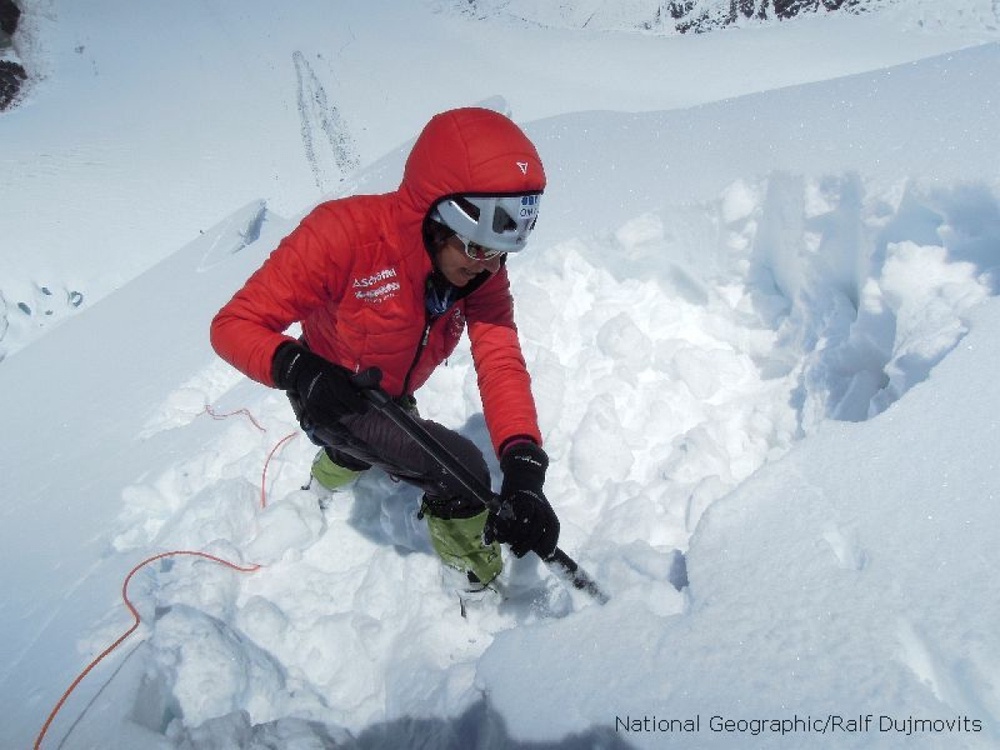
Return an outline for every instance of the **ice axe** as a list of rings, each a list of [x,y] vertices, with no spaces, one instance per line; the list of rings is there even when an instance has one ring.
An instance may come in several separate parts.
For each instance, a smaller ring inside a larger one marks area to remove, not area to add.
[[[370,403],[399,427],[431,457],[443,473],[455,479],[491,511],[498,511],[501,503],[499,495],[486,486],[470,471],[444,446],[379,386],[381,374],[375,367],[355,375],[354,383]],[[584,569],[558,546],[553,553],[542,560],[561,577],[565,578],[576,588],[586,592],[601,604],[606,603],[610,598]]]

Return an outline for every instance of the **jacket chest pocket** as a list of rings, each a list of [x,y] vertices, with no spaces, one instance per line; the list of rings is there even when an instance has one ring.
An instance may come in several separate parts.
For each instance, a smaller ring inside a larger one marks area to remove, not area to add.
[[[341,339],[349,342],[354,354],[362,359],[367,355],[385,356],[412,349],[420,339],[424,328],[422,305],[416,306],[412,300],[406,299],[405,288],[395,279],[387,279],[384,283],[354,289],[349,300],[340,306],[338,313],[338,327],[341,332]]]

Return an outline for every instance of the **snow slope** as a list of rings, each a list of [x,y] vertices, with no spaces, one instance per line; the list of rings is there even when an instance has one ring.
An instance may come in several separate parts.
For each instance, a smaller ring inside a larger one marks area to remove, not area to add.
[[[995,39],[996,23],[990,0],[952,0],[953,13],[943,14],[936,0],[912,0],[907,14],[893,8],[886,16],[804,18],[788,26],[677,38],[538,26],[505,18],[477,19],[456,11],[454,2],[402,3],[380,0],[331,7],[326,0],[301,0],[279,12],[262,0],[186,1],[141,9],[126,0],[25,0],[18,54],[36,77],[25,105],[0,117],[0,222],[0,356],[12,354],[67,316],[99,300],[238,208],[259,198],[281,216],[294,216],[338,187],[340,180],[406,141],[437,111],[503,94],[521,121],[588,110],[651,111],[676,108],[894,65]]]
[[[182,169],[178,153],[150,142],[124,184],[108,192],[94,220],[136,222],[92,269],[121,276],[43,336],[18,327],[18,350],[0,364],[3,586],[0,694],[10,709],[0,746],[26,747],[73,676],[129,625],[117,593],[131,566],[157,552],[186,548],[265,566],[249,575],[185,557],[143,570],[129,589],[145,621],[140,631],[82,683],[55,721],[44,746],[85,747],[509,747],[532,742],[561,747],[994,747],[1000,738],[997,585],[987,566],[995,557],[996,440],[997,266],[1000,249],[997,114],[1000,44],[969,45],[989,27],[916,28],[907,18],[814,19],[699,38],[643,39],[705,71],[705,86],[637,78],[621,93],[587,71],[596,48],[627,71],[619,35],[523,29],[523,36],[555,41],[582,69],[549,71],[505,99],[538,144],[552,180],[533,250],[511,262],[521,328],[553,465],[547,487],[565,525],[561,545],[614,594],[603,608],[566,589],[530,559],[509,565],[507,602],[483,602],[461,617],[415,514],[416,494],[373,475],[322,511],[302,484],[313,451],[301,436],[281,446],[268,466],[265,509],[260,507],[261,472],[269,452],[295,428],[282,396],[243,380],[216,359],[207,344],[207,321],[322,191],[382,190],[396,185],[407,141],[431,111],[507,90],[505,78],[425,99],[370,133],[343,169],[310,161],[303,129],[268,153],[300,176],[266,188],[239,157],[218,152],[218,179],[189,182],[206,220],[164,191],[151,169]],[[467,351],[461,349],[418,395],[422,410],[487,446]],[[355,61],[381,55],[373,40],[408,23],[433,34],[509,33],[510,27],[375,5],[370,17],[350,17]],[[32,119],[72,144],[50,110],[78,90],[55,72],[8,127],[23,165],[38,163]],[[717,103],[712,96],[741,84],[715,53],[764,57],[763,39],[802,60]],[[368,82],[343,83],[337,106],[378,120],[385,107]],[[227,65],[260,70],[205,29],[204,48],[218,55],[220,90],[244,91]],[[252,18],[229,8],[216,29],[243,50],[260,37]],[[81,159],[79,175],[48,183],[84,197],[109,182]],[[145,95],[137,74],[134,90],[95,86],[109,117]],[[286,47],[285,73],[331,90],[330,79]],[[307,7],[271,27],[274,50],[281,50],[281,29],[308,37]],[[128,190],[177,222],[124,215]],[[68,262],[54,241],[47,263],[82,274],[89,264]],[[26,190],[39,212],[74,204]],[[206,141],[251,126],[220,117]],[[23,236],[46,223],[37,214],[11,224]],[[686,552],[689,586],[679,591],[678,551]],[[63,229],[59,240],[87,256],[87,244]],[[168,19],[122,15],[123,24],[169,24]],[[82,17],[60,28],[64,39],[85,27]],[[60,7],[49,22],[67,24],[74,11]],[[852,47],[823,58],[831,38]],[[110,66],[123,52],[103,47]],[[125,264],[126,246],[143,248]],[[146,138],[169,138],[173,125]]]

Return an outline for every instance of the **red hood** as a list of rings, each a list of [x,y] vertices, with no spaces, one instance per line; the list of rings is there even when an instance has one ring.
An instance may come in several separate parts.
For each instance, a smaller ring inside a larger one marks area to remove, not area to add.
[[[422,221],[432,206],[445,196],[470,193],[487,194],[512,194],[542,191],[546,184],[544,169],[535,147],[518,126],[502,114],[483,108],[461,108],[435,115],[419,135],[407,160],[399,192],[405,206]]]

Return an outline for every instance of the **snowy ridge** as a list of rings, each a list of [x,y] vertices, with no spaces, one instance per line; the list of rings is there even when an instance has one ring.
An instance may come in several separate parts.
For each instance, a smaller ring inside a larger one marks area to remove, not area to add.
[[[801,18],[792,23],[680,38],[599,30],[511,26],[500,17],[478,20],[438,1],[407,4],[384,0],[338,9],[336,24],[317,22],[330,14],[326,0],[303,0],[279,15],[266,0],[206,4],[190,0],[136,14],[127,0],[90,0],[88,6],[59,6],[51,0],[22,0],[20,55],[34,75],[22,105],[0,118],[5,157],[0,167],[0,203],[5,209],[0,245],[7,327],[0,307],[0,350],[9,357],[52,329],[58,321],[102,299],[240,206],[259,199],[280,215],[295,216],[354,176],[353,171],[410,139],[434,112],[504,92],[522,123],[578,111],[658,112],[880,69],[996,40],[999,32],[991,0],[925,0],[897,4],[880,13]],[[654,3],[601,3],[603,12],[647,13]],[[443,60],[440,76],[411,61],[427,58]],[[559,12],[581,13],[597,3],[559,3]],[[536,64],[548,50],[561,62],[551,67]]]
[[[439,5],[450,12],[514,24],[536,25],[557,29],[672,35],[716,31],[730,27],[752,28],[773,25],[778,18],[805,20],[815,13],[864,14],[883,14],[919,29],[949,26],[977,30],[996,30],[1000,25],[1000,10],[994,0],[961,0],[945,3],[934,0],[852,0],[836,2],[772,2],[768,0],[686,0],[682,2],[661,2],[657,0],[628,0],[624,2],[592,1],[541,5],[524,0],[436,0]]]

